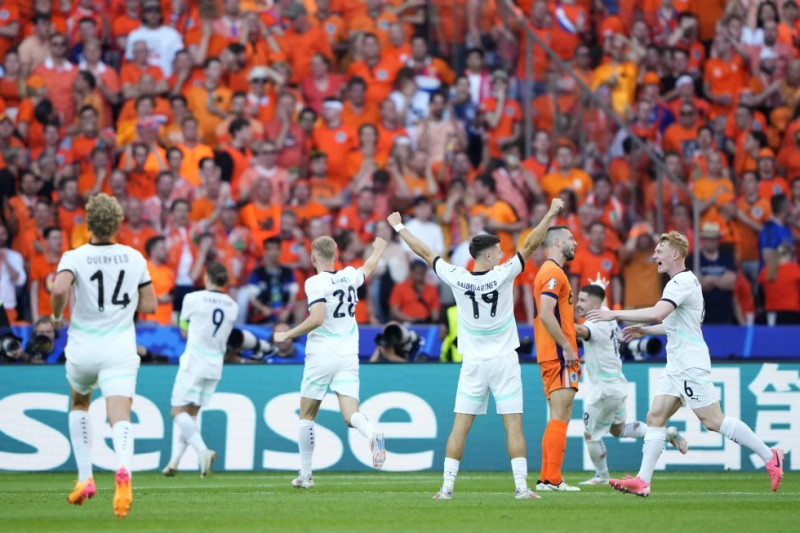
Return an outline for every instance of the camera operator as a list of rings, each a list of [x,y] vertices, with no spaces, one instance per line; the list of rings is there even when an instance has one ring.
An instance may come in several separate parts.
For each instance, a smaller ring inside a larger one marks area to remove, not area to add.
[[[33,333],[30,340],[25,347],[25,353],[28,358],[30,363],[46,363],[55,348],[55,342],[58,337],[58,332],[53,325],[49,316],[43,316],[38,318],[34,325]],[[60,354],[58,362],[63,362]]]
[[[26,353],[22,350],[21,344],[21,340],[11,329],[7,314],[4,306],[0,302],[0,364],[6,364],[25,363],[29,362],[29,358]]]
[[[415,331],[410,330],[398,322],[389,322],[375,339],[376,347],[368,362],[391,363],[404,363],[414,361],[418,355],[421,345],[421,340]]]

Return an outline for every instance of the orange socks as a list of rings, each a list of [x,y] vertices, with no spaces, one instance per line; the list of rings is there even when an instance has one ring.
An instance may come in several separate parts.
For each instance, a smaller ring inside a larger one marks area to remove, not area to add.
[[[558,486],[562,481],[562,476],[561,472],[567,441],[567,423],[556,420],[550,420],[548,423],[542,439],[542,470],[540,479],[551,483]]]

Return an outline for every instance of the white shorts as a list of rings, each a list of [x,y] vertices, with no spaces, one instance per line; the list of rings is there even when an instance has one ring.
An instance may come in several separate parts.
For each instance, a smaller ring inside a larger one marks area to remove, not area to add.
[[[585,433],[589,434],[591,440],[596,440],[608,434],[611,426],[626,422],[626,408],[627,390],[616,383],[606,384],[601,383],[593,384],[584,404],[584,421]]]
[[[67,359],[66,366],[67,379],[73,390],[82,395],[90,394],[98,385],[103,397],[118,396],[133,398],[135,394],[137,375],[141,360],[138,355],[125,357],[99,358],[82,358],[77,361],[73,359]]]
[[[340,356],[327,354],[323,355],[307,355],[305,362],[301,388],[301,397],[322,400],[329,389],[336,393],[359,400],[359,360],[357,355]]]
[[[515,351],[505,355],[490,359],[481,359],[465,358],[461,368],[456,397],[454,412],[463,414],[480,415],[487,413],[489,391],[494,398],[498,415],[523,413],[523,401],[521,371],[518,356]]]
[[[173,387],[171,398],[171,406],[178,407],[189,405],[194,405],[202,407],[206,407],[209,403],[214,392],[220,380],[204,378],[191,373],[183,368],[179,368]]]
[[[684,406],[688,405],[692,409],[702,408],[713,404],[719,401],[719,395],[717,390],[710,378],[710,370],[691,368],[679,373],[671,373],[664,371],[658,380],[655,391],[655,395],[665,395],[679,398]]]

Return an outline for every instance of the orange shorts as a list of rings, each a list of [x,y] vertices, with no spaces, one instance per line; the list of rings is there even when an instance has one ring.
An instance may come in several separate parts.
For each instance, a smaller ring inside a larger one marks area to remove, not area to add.
[[[581,374],[581,367],[579,362],[569,367],[564,367],[562,361],[556,360],[543,361],[539,363],[546,398],[549,398],[552,391],[564,388],[573,388],[577,390]]]

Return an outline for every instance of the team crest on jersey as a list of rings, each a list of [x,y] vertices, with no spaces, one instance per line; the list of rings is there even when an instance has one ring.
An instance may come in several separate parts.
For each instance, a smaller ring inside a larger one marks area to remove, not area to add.
[[[514,109],[512,106],[508,105],[505,109],[505,112],[507,116],[513,117],[514,113]]]
[[[756,217],[761,217],[763,213],[763,210],[759,207],[755,207],[752,211],[753,216]]]
[[[385,69],[379,69],[376,73],[376,78],[381,81],[385,81],[389,78],[388,73]]]
[[[602,263],[602,268],[607,271],[610,271],[612,266],[611,261],[608,259],[604,259]]]
[[[10,16],[10,14],[8,10],[7,9],[4,9],[0,10],[0,20],[8,20]]]
[[[555,278],[551,278],[547,283],[547,287],[550,289],[554,289],[555,288],[557,284],[557,280]]]
[[[347,136],[345,132],[344,131],[340,131],[336,133],[335,137],[335,141],[338,143],[344,143],[346,140]]]
[[[336,26],[332,23],[329,23],[325,25],[325,32],[331,35],[335,34],[336,30]]]
[[[571,372],[570,375],[570,381],[572,382],[576,382],[578,381],[578,377],[576,372]]]
[[[388,21],[384,20],[382,20],[378,22],[378,28],[382,29],[383,30],[388,30],[389,26],[389,25]]]

